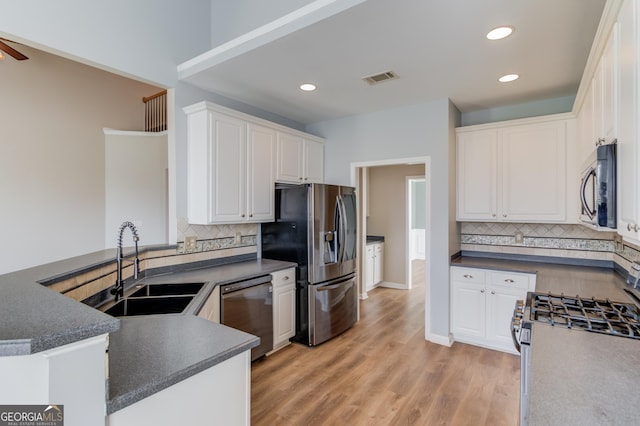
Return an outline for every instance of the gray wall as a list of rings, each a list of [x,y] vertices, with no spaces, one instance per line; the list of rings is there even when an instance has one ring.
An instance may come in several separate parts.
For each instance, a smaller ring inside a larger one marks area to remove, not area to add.
[[[325,179],[327,183],[350,184],[350,163],[427,156],[431,156],[431,170],[425,171],[431,178],[430,216],[428,220],[431,230],[429,245],[431,263],[427,265],[432,295],[427,307],[427,327],[435,334],[448,337],[449,321],[450,197],[455,199],[454,193],[450,194],[451,187],[455,189],[455,181],[450,185],[450,144],[455,141],[455,132],[449,128],[452,122],[450,115],[454,111],[446,99],[314,124],[306,127],[308,131],[326,138],[325,153]],[[455,224],[455,211],[453,211],[453,221]]]

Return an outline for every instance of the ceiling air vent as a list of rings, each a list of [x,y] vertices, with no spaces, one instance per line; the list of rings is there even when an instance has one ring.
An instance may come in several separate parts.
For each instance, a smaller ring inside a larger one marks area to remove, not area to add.
[[[368,83],[368,84],[373,85],[398,78],[398,76],[392,71],[389,71],[370,76],[365,77],[362,79]]]

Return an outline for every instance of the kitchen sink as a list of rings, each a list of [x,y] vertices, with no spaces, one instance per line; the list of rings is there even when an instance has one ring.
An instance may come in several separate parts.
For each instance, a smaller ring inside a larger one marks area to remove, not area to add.
[[[164,283],[162,284],[147,284],[137,290],[128,296],[129,298],[133,298],[153,296],[163,296],[186,295],[195,295],[201,290],[205,283]]]
[[[147,297],[127,298],[120,301],[103,312],[114,317],[133,316],[160,314],[173,314],[183,312],[196,295],[183,295],[181,296],[159,297]]]

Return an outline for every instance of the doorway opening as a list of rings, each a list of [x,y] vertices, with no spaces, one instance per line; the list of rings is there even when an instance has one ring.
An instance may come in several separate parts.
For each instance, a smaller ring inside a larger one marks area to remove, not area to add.
[[[406,239],[408,245],[407,250],[407,276],[408,288],[424,283],[425,265],[425,253],[426,241],[425,237],[426,227],[426,213],[427,205],[425,196],[426,194],[426,181],[424,176],[406,176],[406,198],[407,202]]]
[[[409,250],[408,225],[406,177],[423,179],[424,184],[416,186],[416,190],[422,192],[425,207],[415,214],[421,216],[418,220],[424,227],[424,237],[421,243],[422,247],[416,251],[424,255],[424,267],[421,273],[417,268],[413,268],[415,272],[420,274],[425,287],[425,311],[428,311],[426,301],[431,299],[429,277],[427,272],[430,260],[429,237],[431,231],[429,203],[430,197],[430,157],[411,158],[351,163],[351,185],[357,188],[358,204],[358,271],[366,271],[365,254],[368,234],[376,235],[382,229],[385,244],[383,286],[409,290],[412,282]],[[358,288],[361,299],[367,299],[367,293],[363,275],[361,272],[358,276]],[[376,178],[377,172],[388,172],[395,174],[393,179],[384,176]],[[387,187],[394,178],[399,184],[391,190]],[[380,204],[375,201],[376,197],[380,199]]]

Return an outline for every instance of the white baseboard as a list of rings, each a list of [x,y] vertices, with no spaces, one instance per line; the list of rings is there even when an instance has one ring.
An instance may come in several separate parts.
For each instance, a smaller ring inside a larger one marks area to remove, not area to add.
[[[445,336],[431,333],[426,335],[426,340],[431,342],[449,347],[451,347],[454,341],[451,335]]]
[[[407,286],[404,284],[396,283],[392,282],[382,281],[382,282],[377,285],[377,286],[381,287],[397,289],[407,290]]]

